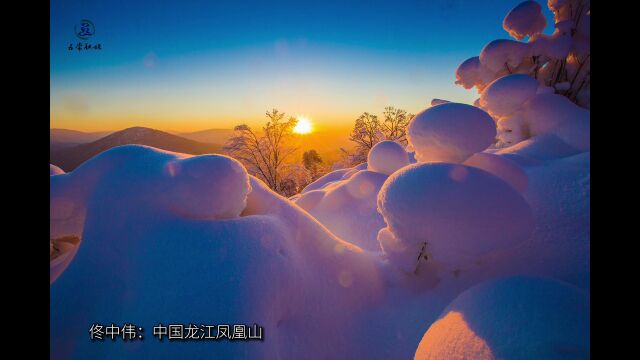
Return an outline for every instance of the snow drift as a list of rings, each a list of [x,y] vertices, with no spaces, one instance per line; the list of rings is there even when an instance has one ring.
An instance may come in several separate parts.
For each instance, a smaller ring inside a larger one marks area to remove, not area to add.
[[[461,294],[447,307],[439,318],[424,335],[417,349],[414,359],[471,359],[482,360],[526,358],[539,359],[550,359],[589,358],[589,314],[588,297],[584,292],[570,285],[557,281],[525,277],[515,277],[485,282],[471,288]]]

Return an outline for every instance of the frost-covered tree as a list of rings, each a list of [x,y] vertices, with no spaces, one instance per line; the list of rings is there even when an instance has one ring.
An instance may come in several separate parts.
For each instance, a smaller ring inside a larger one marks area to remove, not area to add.
[[[410,121],[414,116],[413,114],[409,114],[404,110],[389,106],[385,108],[383,113],[384,121],[381,123],[382,131],[386,140],[395,141],[404,145],[407,145],[406,132],[407,127]]]
[[[468,89],[475,87],[480,94],[494,80],[509,74],[526,74],[534,78],[543,86],[549,87],[551,92],[562,95],[582,107],[590,108],[590,0],[549,0],[548,5],[554,14],[555,31],[550,35],[542,34],[547,22],[539,4],[534,1],[524,1],[509,12],[503,22],[503,27],[515,40],[495,40],[487,44],[478,56],[466,60],[456,70],[456,83]]]
[[[367,112],[365,112],[357,118],[353,129],[349,139],[356,143],[357,152],[367,152],[378,142],[382,140],[381,126],[378,117]]]
[[[387,106],[383,111],[382,121],[379,120],[378,116],[365,112],[357,119],[349,139],[357,144],[354,154],[349,153],[345,154],[344,160],[348,160],[350,164],[364,162],[370,149],[379,142],[385,140],[391,140],[405,145],[407,144],[406,133],[406,129],[410,121],[415,116],[402,109],[398,109],[392,106]]]
[[[285,161],[296,149],[286,143],[292,135],[292,131],[297,122],[294,117],[284,121],[285,113],[273,109],[266,112],[268,120],[260,133],[255,132],[246,124],[239,125],[234,128],[235,134],[227,142],[223,150],[227,154],[241,161],[250,173],[264,181],[270,188],[277,192],[282,193],[282,182],[286,175]]]
[[[301,192],[308,184],[312,182],[311,172],[306,168],[299,164],[286,164],[283,168],[283,176],[280,185],[280,194],[287,197],[290,197]]]

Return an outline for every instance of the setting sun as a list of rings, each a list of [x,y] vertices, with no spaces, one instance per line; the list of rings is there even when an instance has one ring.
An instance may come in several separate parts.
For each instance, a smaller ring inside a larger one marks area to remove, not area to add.
[[[294,127],[293,132],[299,134],[307,134],[313,131],[312,126],[311,120],[305,117],[298,117],[296,126]]]

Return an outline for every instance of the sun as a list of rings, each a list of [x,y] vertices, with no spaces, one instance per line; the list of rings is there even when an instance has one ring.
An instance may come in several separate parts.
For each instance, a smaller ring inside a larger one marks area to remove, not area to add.
[[[312,124],[309,118],[305,117],[297,117],[297,122],[294,128],[293,127],[293,132],[299,134],[306,134],[311,133],[313,129]]]

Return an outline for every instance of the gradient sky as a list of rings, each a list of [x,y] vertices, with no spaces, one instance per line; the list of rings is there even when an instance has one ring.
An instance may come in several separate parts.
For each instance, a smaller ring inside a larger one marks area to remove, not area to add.
[[[291,115],[307,115],[319,126],[351,125],[361,112],[381,113],[387,104],[415,113],[426,107],[433,97],[471,103],[478,94],[454,84],[456,66],[467,58],[477,55],[485,44],[493,39],[509,37],[501,25],[504,15],[522,0],[459,1],[455,0],[419,1],[322,1],[305,3],[300,1],[153,1],[52,1],[50,20],[50,127],[88,131],[117,130],[131,126],[147,126],[165,130],[190,131],[212,128],[229,128],[238,123],[258,124],[263,121],[265,110],[275,107]],[[86,42],[102,45],[103,50],[69,51],[67,47],[80,41],[75,36],[73,27],[86,17],[95,24],[97,34]],[[550,24],[552,17],[542,1]],[[548,23],[547,33],[553,31]]]

